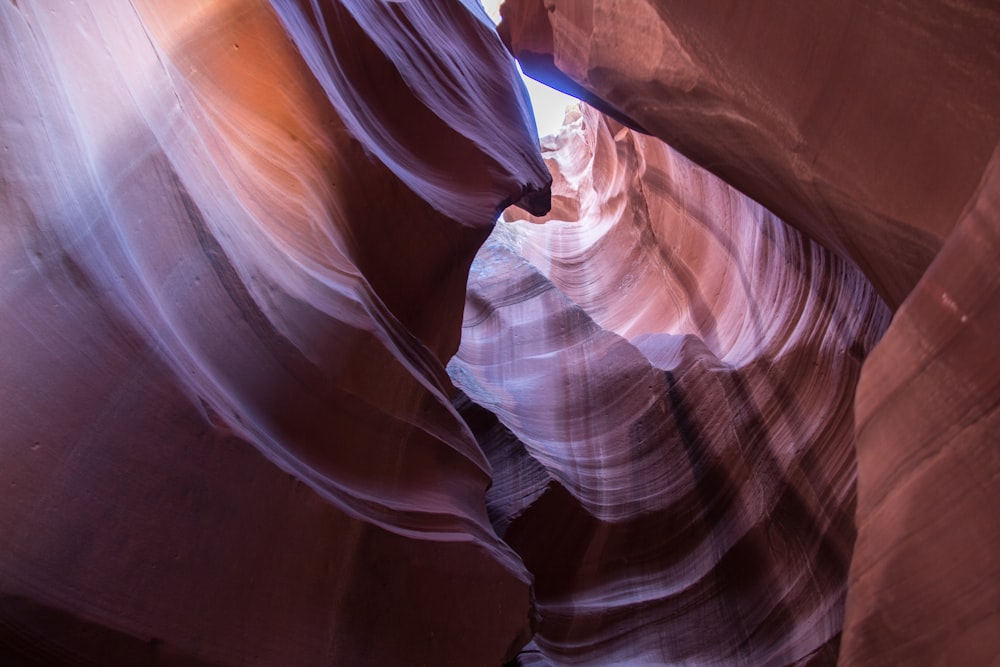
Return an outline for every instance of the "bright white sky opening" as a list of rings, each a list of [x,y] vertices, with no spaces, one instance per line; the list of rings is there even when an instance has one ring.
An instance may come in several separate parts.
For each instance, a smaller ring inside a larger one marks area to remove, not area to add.
[[[556,132],[562,124],[566,107],[571,105],[575,106],[578,101],[574,98],[527,77],[521,73],[530,97],[540,138]],[[500,22],[499,6],[503,0],[481,0],[487,13],[496,24]]]

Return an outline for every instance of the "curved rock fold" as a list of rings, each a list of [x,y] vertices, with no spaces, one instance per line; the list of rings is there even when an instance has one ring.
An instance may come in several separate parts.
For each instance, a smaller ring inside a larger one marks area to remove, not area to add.
[[[588,108],[546,143],[545,155],[555,176],[551,216],[507,223],[493,234],[473,263],[461,349],[449,367],[457,386],[500,421],[497,425],[465,408],[494,469],[494,485],[486,499],[499,534],[516,549],[534,575],[540,621],[534,643],[554,663],[735,664],[797,664],[817,655],[835,655],[853,539],[854,479],[852,396],[863,359],[888,323],[888,311],[859,271],[796,232],[759,206],[656,140],[636,134]]]
[[[6,601],[0,626],[0,650],[47,664],[103,664],[137,654],[222,664],[387,664],[410,658],[437,664],[490,664],[508,656],[530,638],[529,577],[519,559],[492,531],[482,500],[490,479],[488,463],[447,399],[452,389],[442,366],[456,348],[468,265],[501,206],[547,188],[549,177],[535,147],[527,103],[511,59],[476,7],[430,3],[191,2],[179,3],[5,3],[0,12],[3,35],[2,149],[18,160],[3,160],[4,274],[15,278],[4,287],[2,386],[3,437],[0,590]],[[432,30],[463,36],[449,44],[417,52]],[[432,598],[438,611],[414,619],[398,612]],[[50,620],[38,627],[30,609]]]
[[[0,5],[0,665],[36,666],[649,664],[750,666],[989,665],[1000,652],[997,423],[1000,219],[1000,11],[974,0],[912,7],[891,0],[766,3],[627,0],[506,0],[497,30],[476,0],[134,0],[128,3],[13,0]],[[539,140],[513,54],[526,72],[585,100],[555,135]]]

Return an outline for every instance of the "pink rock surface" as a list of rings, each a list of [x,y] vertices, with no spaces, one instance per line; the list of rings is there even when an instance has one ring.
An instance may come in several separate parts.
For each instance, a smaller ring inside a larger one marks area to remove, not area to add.
[[[529,576],[517,556],[493,534],[482,499],[491,477],[488,463],[448,400],[452,390],[442,365],[457,347],[468,266],[499,210],[522,197],[542,212],[549,178],[535,145],[528,107],[512,61],[479,8],[471,4],[351,2],[206,2],[13,2],[0,5],[0,147],[0,266],[5,277],[0,325],[0,489],[0,663],[17,664],[498,664],[530,638]]]
[[[500,30],[527,72],[557,87],[569,90],[655,134],[828,247],[857,263],[890,305],[897,306],[916,283],[942,245],[973,190],[1000,134],[1000,13],[992,2],[952,2],[913,6],[893,1],[828,0],[773,5],[727,0],[692,2],[677,0],[506,0]]]
[[[111,2],[10,0],[0,10],[0,665],[496,665],[500,664],[987,665],[1000,653],[1000,540],[997,443],[1000,214],[1000,13],[989,1],[912,6],[888,0],[772,4],[659,0],[507,0],[501,32],[526,69],[593,102],[538,151],[525,93],[509,53],[475,0],[203,0]]]
[[[888,322],[888,311],[861,273],[658,140],[626,129],[588,108],[546,145],[544,154],[555,177],[550,217],[501,225],[473,263],[461,348],[449,368],[457,386],[500,421],[464,408],[494,467],[494,486],[487,498],[494,524],[535,576],[535,596],[540,618],[535,644],[554,663],[727,664],[782,665],[835,657],[854,532],[854,445],[852,398],[862,361]]]
[[[1000,13],[992,3],[970,2],[909,6],[894,2],[821,2],[769,6],[730,2],[509,0],[501,31],[528,72],[577,92],[625,122],[652,132],[767,206],[831,250],[855,262],[897,313],[891,328],[866,365],[857,397],[858,545],[852,562],[840,665],[991,664],[1000,653],[1000,580],[995,553],[1000,530],[991,510],[998,504],[996,437],[992,432],[1000,374],[992,334],[998,310],[995,300],[996,152],[1000,130]]]
[[[993,665],[1000,654],[1000,527],[996,513],[1000,475],[1000,351],[995,334],[1000,326],[1000,280],[996,259],[1000,254],[1000,154],[995,153],[974,198],[930,268],[897,313],[884,338],[865,365],[857,395],[859,487],[858,540],[851,570],[842,664],[849,665],[918,664]]]

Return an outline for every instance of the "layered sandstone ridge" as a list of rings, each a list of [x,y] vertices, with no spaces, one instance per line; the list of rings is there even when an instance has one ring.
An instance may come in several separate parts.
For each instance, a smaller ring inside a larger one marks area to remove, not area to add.
[[[501,33],[526,69],[590,101],[540,152],[514,61],[476,0],[135,0],[128,2],[14,0],[0,4],[0,572],[0,665],[457,665],[544,664],[875,665],[988,664],[1000,653],[1000,531],[997,524],[1000,254],[1000,14],[991,2],[949,2],[915,8],[892,0],[762,3],[653,0],[507,0]],[[513,203],[526,209],[494,227],[496,216]]]
[[[534,644],[550,661],[569,664],[796,664],[835,657],[854,532],[854,440],[852,400],[862,362],[888,323],[889,312],[860,272],[656,139],[635,133],[587,107],[544,144],[544,155],[555,178],[551,215],[501,224],[473,262],[462,344],[449,369],[458,388],[496,419],[467,406],[464,410],[493,466],[495,483],[487,499],[493,523],[533,573],[540,621]]]
[[[994,340],[998,211],[997,147],[1000,130],[1000,12],[992,3],[970,2],[909,6],[894,2],[821,2],[770,7],[734,2],[508,0],[501,31],[527,72],[586,97],[621,121],[655,134],[781,215],[789,223],[856,264],[895,310],[893,324],[864,367],[855,402],[858,469],[857,544],[852,557],[840,665],[990,664],[999,653],[1000,530],[994,517],[1000,474],[995,424],[1000,397],[1000,365]]]
[[[552,85],[588,99],[626,122],[657,135],[831,249],[856,262],[893,308],[908,294],[941,247],[973,191],[1000,136],[1000,13],[991,2],[937,3],[915,7],[890,0],[871,2],[830,0],[765,7],[735,0],[695,3],[678,0],[506,0],[500,30],[527,72]]]
[[[448,399],[453,391],[442,366],[458,346],[467,268],[499,210],[517,200],[543,213],[549,177],[537,151],[529,109],[512,60],[476,3],[343,1],[323,4],[289,1],[65,2],[38,0],[0,5],[0,216],[3,316],[0,320],[0,411],[4,422],[0,452],[0,663],[49,665],[224,664],[498,664],[530,638],[530,576],[489,524],[483,500],[490,466]]]

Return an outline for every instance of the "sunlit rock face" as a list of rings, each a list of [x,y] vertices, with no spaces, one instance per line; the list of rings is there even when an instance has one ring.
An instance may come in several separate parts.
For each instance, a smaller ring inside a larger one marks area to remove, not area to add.
[[[813,2],[770,7],[734,2],[508,0],[501,30],[527,71],[588,98],[624,122],[657,135],[776,212],[829,249],[855,262],[895,310],[893,323],[863,369],[855,401],[858,470],[857,543],[852,557],[839,665],[990,664],[999,653],[1000,529],[992,510],[1000,501],[996,427],[1000,371],[994,334],[999,316],[996,273],[998,180],[996,150],[1000,128],[1000,13],[992,2],[944,3],[915,7],[893,2]]]
[[[888,310],[860,272],[657,139],[638,134],[588,108],[546,142],[544,154],[555,177],[551,215],[501,224],[473,262],[461,348],[448,369],[457,384],[476,405],[462,409],[494,466],[494,485],[487,498],[493,524],[533,573],[540,621],[534,645],[554,663],[725,664],[784,665],[835,659],[854,533],[855,469],[852,398],[863,360],[888,323]]]
[[[476,3],[406,2],[64,2],[37,0],[0,5],[0,265],[4,277],[0,323],[0,664],[222,664],[226,665],[393,664],[499,664],[530,639],[530,575],[490,526],[483,498],[491,477],[488,462],[453,407],[444,364],[457,348],[468,267],[499,210],[518,200],[543,214],[548,181],[513,62]]]
[[[914,286],[953,228],[1000,136],[1000,12],[993,2],[956,2],[914,6],[890,0],[838,0],[770,5],[728,0],[709,2],[670,0],[506,0],[500,29],[527,73],[585,98],[663,139],[830,248],[857,263],[894,308]]]

